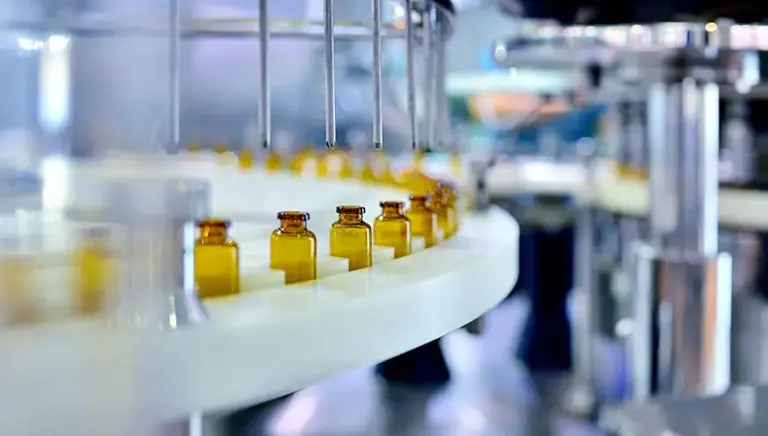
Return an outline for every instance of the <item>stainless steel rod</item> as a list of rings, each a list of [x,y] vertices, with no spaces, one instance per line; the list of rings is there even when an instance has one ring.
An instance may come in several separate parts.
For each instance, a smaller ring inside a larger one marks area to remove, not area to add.
[[[170,95],[168,143],[165,146],[167,151],[179,151],[180,145],[180,107],[181,81],[180,77],[181,65],[181,13],[180,0],[171,0],[169,9],[170,17],[170,44],[169,48],[170,54],[170,66],[169,89]]]
[[[431,4],[423,14],[422,24],[426,66],[424,75],[425,109],[424,114],[426,125],[426,134],[427,132],[426,145],[427,149],[434,149],[435,145],[435,127],[436,121],[435,112],[435,47],[433,34],[434,28],[433,17],[436,12],[434,8]]]
[[[164,36],[167,32],[167,23],[150,22],[127,25],[123,23],[109,21],[71,20],[50,20],[45,22],[7,21],[0,21],[0,28],[8,30],[17,30],[36,33],[54,33],[63,31],[78,36]],[[181,35],[185,38],[251,38],[260,34],[260,28],[257,20],[186,20],[182,22]],[[314,20],[295,21],[281,20],[270,20],[269,27],[270,38],[318,39],[324,37],[324,26],[322,22]],[[371,27],[360,23],[351,22],[344,24],[336,24],[334,33],[335,39],[369,40],[371,35]],[[382,23],[382,39],[405,39],[407,33],[395,27],[390,23]]]
[[[412,147],[414,150],[418,148],[419,142],[416,107],[415,63],[414,54],[415,39],[412,16],[413,6],[413,0],[405,0],[405,16],[406,38],[406,64],[407,86],[407,106]]]
[[[335,148],[336,142],[335,95],[335,77],[334,22],[334,0],[324,0],[324,41],[325,51],[326,105],[326,146],[330,149]]]
[[[381,20],[381,9],[380,0],[372,0],[372,12],[373,18],[372,40],[373,82],[373,118],[372,122],[373,130],[373,144],[375,149],[381,149],[383,144],[382,109],[382,64],[381,57],[382,53]]]
[[[259,31],[260,77],[260,85],[261,89],[260,96],[260,138],[261,146],[266,149],[271,147],[271,134],[272,130],[271,115],[271,95],[269,69],[269,41],[270,37],[269,24],[269,0],[259,0]]]
[[[437,148],[442,148],[448,145],[452,140],[449,118],[448,103],[445,78],[446,70],[446,46],[445,41],[442,37],[443,31],[443,24],[442,17],[438,14],[435,21],[435,31],[436,39],[434,40],[435,68],[435,93],[434,91],[435,98],[436,124],[435,128],[437,132],[435,137]]]

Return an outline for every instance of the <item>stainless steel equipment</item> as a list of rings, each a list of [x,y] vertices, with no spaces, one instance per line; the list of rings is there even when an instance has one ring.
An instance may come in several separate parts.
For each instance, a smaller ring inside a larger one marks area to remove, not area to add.
[[[329,60],[323,53],[325,34],[323,3],[318,0],[296,0],[265,2],[226,1],[213,4],[198,1],[76,2],[28,2],[9,0],[0,8],[0,63],[7,72],[1,85],[12,104],[4,105],[0,118],[0,137],[17,142],[22,133],[37,151],[85,154],[104,149],[154,152],[161,148],[173,151],[195,142],[208,146],[221,142],[233,148],[263,146],[290,133],[293,143],[319,142],[326,127],[323,114],[327,106],[320,70]],[[406,74],[397,74],[397,61],[406,51],[406,22],[413,24],[410,47],[413,51],[431,39],[424,36],[422,16],[431,8],[432,1],[382,1],[378,8],[379,26],[374,26],[370,4],[340,0],[333,2],[335,11],[333,76],[325,76],[336,102],[330,121],[336,121],[340,145],[348,145],[350,131],[375,128],[392,149],[411,146],[414,141],[408,129],[408,108],[415,113],[417,102],[428,101],[421,92],[424,86],[411,86],[412,98],[407,97]],[[451,34],[453,12],[441,2],[430,15],[434,33]],[[409,62],[412,80],[425,80],[426,64],[417,57]],[[415,118],[424,125],[424,107]],[[433,38],[436,52],[442,38]],[[371,51],[370,40],[379,41]],[[407,5],[414,13],[405,13]],[[442,73],[435,73],[438,83]]]
[[[569,71],[587,84],[598,71],[604,82],[591,98],[605,104],[611,114],[624,121],[624,140],[612,135],[619,146],[613,160],[648,172],[650,201],[647,235],[637,221],[627,221],[622,231],[625,242],[621,263],[632,275],[631,285],[634,313],[631,325],[635,399],[663,393],[711,394],[723,391],[730,383],[732,272],[730,256],[718,248],[717,193],[720,171],[720,104],[727,101],[725,146],[733,180],[750,179],[753,170],[748,163],[752,148],[749,128],[743,124],[744,112],[737,107],[748,97],[762,94],[756,51],[765,51],[764,26],[736,25],[726,21],[707,23],[675,23],[648,25],[562,27],[551,23],[538,23],[538,27],[523,28],[523,36],[494,44],[493,49],[499,65],[547,68]],[[583,332],[574,343],[575,350],[592,350],[596,332],[594,326],[576,330]],[[596,370],[577,363],[576,378],[587,378]],[[579,277],[588,277],[595,266],[582,261]],[[588,298],[600,298],[593,289],[587,289]],[[643,244],[630,249],[640,239]]]

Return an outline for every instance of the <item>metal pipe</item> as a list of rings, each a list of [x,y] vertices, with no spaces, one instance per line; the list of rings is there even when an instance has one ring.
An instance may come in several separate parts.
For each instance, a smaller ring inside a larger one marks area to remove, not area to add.
[[[572,319],[573,332],[572,347],[574,381],[566,405],[570,412],[579,415],[587,415],[593,411],[596,400],[594,381],[596,372],[594,354],[596,340],[598,336],[597,319],[599,312],[596,308],[598,287],[597,272],[597,240],[595,208],[588,204],[583,204],[579,206],[576,224],[574,266],[573,314]],[[594,184],[594,157],[596,149],[592,141],[584,140],[581,144],[577,144],[578,152],[582,160],[588,186]]]
[[[427,135],[426,140],[426,145],[427,149],[434,149],[435,141],[435,79],[435,56],[434,20],[436,12],[433,4],[429,1],[427,9],[422,13],[422,34],[426,65],[424,77],[424,94],[425,108],[424,115]]]
[[[373,130],[372,134],[373,144],[375,149],[381,149],[383,138],[382,115],[382,75],[381,46],[382,42],[381,29],[381,13],[380,0],[371,0],[372,18],[373,23],[372,34],[372,40],[373,80]]]
[[[326,146],[330,149],[334,149],[336,145],[336,125],[335,102],[335,62],[334,19],[334,0],[324,0],[324,36],[325,58],[325,65],[326,93],[325,97],[326,103]]]
[[[169,94],[169,135],[166,151],[172,151],[177,152],[180,148],[180,107],[181,81],[180,77],[181,71],[181,13],[180,0],[170,0],[170,14],[169,57],[170,61]],[[164,150],[157,150],[162,153]]]
[[[269,22],[269,0],[259,0],[259,30],[260,84],[261,89],[259,102],[260,104],[260,138],[261,146],[266,149],[271,148],[271,134],[272,130],[271,115],[271,95],[269,69],[269,41],[270,37]]]
[[[444,29],[443,16],[436,11],[436,17],[434,27],[436,38],[434,41],[435,69],[434,90],[435,97],[436,125],[435,124],[436,134],[435,138],[438,148],[446,146],[451,140],[450,130],[450,125],[445,77],[446,73],[446,44],[443,37]]]
[[[27,32],[54,33],[61,29],[67,29],[73,33],[86,36],[109,36],[154,37],[167,35],[167,23],[158,24],[153,22],[136,25],[128,25],[124,23],[101,20],[96,21],[80,20],[57,20],[45,23],[21,21],[0,21],[0,28]],[[185,20],[182,24],[182,37],[186,39],[220,37],[251,39],[261,33],[257,20],[208,19],[206,20]],[[318,39],[324,37],[324,23],[314,20],[273,20],[269,26],[270,39]],[[335,39],[360,40],[369,40],[371,35],[371,27],[360,23],[336,24],[334,34]],[[405,39],[407,33],[389,23],[382,23],[382,39]]]
[[[419,139],[416,109],[415,63],[414,54],[415,37],[414,33],[412,16],[413,6],[413,0],[405,0],[406,53],[407,96],[407,108],[409,120],[409,128],[411,137],[412,147],[415,151],[419,146]]]

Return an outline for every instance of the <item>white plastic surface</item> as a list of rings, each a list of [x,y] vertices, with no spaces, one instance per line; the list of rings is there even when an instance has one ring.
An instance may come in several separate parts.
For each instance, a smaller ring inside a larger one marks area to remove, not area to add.
[[[648,206],[648,193],[644,182],[617,178],[610,170],[608,162],[600,162],[596,165],[593,182],[588,181],[584,167],[578,163],[559,162],[541,159],[521,159],[499,163],[489,171],[487,187],[493,196],[502,196],[524,194],[556,194],[571,195],[617,213],[634,216],[645,216]],[[723,225],[756,230],[768,230],[768,193],[748,190],[720,189],[719,208],[720,223]],[[448,167],[435,166],[434,172],[438,174],[448,174]],[[471,181],[465,176],[459,181],[468,187]]]
[[[0,387],[0,435],[45,435],[62,434],[135,436],[141,423],[180,418],[198,410],[210,411],[259,402],[300,388],[340,372],[377,362],[432,340],[471,321],[498,303],[511,289],[517,278],[519,227],[509,215],[495,208],[484,214],[463,216],[460,235],[439,245],[393,261],[391,250],[376,248],[373,268],[343,273],[338,260],[322,255],[323,277],[312,283],[280,286],[281,273],[270,270],[264,256],[269,227],[276,225],[275,212],[282,209],[310,209],[310,226],[318,235],[321,254],[327,250],[324,240],[338,204],[362,204],[368,208],[368,220],[377,214],[380,199],[401,199],[405,194],[348,182],[303,180],[286,175],[268,175],[256,171],[243,174],[238,169],[202,159],[152,165],[104,163],[72,173],[70,164],[58,167],[70,173],[47,175],[58,180],[66,180],[92,196],[63,198],[49,193],[46,199],[47,212],[53,215],[63,207],[96,207],[98,186],[90,183],[104,172],[130,175],[134,171],[176,173],[180,176],[203,175],[212,181],[214,214],[235,219],[233,233],[243,248],[244,293],[234,298],[206,301],[210,320],[204,325],[168,330],[111,330],[101,320],[73,320],[0,331]],[[44,244],[52,257],[71,246],[71,239],[53,231],[62,227],[60,216],[49,223]],[[46,283],[65,300],[60,269],[58,275]]]

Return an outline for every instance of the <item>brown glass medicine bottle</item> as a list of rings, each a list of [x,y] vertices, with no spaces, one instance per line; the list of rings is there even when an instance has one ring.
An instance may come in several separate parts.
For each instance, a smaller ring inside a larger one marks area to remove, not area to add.
[[[384,201],[380,203],[383,212],[375,219],[373,227],[374,233],[374,245],[378,246],[394,248],[394,257],[397,258],[411,254],[411,222],[403,215],[404,203],[397,201]]]
[[[194,258],[195,279],[198,295],[200,299],[234,295],[240,293],[239,254],[239,246],[228,236],[229,221],[220,219],[207,219],[198,222],[199,236],[195,243]]]
[[[455,223],[456,217],[456,211],[448,203],[446,193],[442,186],[439,186],[430,192],[431,204],[431,208],[435,213],[437,217],[438,230],[440,235],[440,239],[448,239],[454,235],[454,229],[457,227]]]
[[[296,211],[285,211],[277,214],[277,218],[280,222],[279,228],[273,231],[270,240],[270,268],[285,271],[285,283],[289,284],[312,280],[316,280],[317,260],[317,238],[307,227],[307,223],[310,217],[308,213]]]
[[[330,234],[330,255],[348,259],[350,271],[370,267],[372,263],[372,229],[363,219],[365,208],[361,206],[338,206],[335,211],[339,214],[338,220],[331,225]]]
[[[437,242],[437,216],[433,210],[429,207],[429,197],[426,195],[412,195],[409,197],[410,203],[410,207],[406,210],[405,215],[409,220],[411,224],[411,233],[413,237],[422,237],[425,241],[425,249],[434,246]]]
[[[451,184],[443,182],[438,185],[438,189],[441,193],[443,202],[446,210],[447,219],[445,224],[446,228],[445,232],[446,238],[454,236],[458,233],[459,227],[458,204],[458,190]]]

